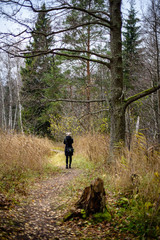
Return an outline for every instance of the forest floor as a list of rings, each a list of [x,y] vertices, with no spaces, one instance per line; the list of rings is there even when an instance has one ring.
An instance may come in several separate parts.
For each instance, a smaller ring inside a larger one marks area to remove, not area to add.
[[[95,223],[85,219],[72,219],[66,222],[61,221],[68,210],[74,204],[77,197],[74,191],[73,186],[75,180],[82,177],[85,171],[73,165],[73,169],[65,169],[65,164],[59,166],[60,171],[49,176],[44,179],[42,178],[37,179],[29,188],[27,195],[17,204],[8,208],[0,209],[0,239],[3,240],[11,239],[28,240],[30,239],[35,240],[41,239],[46,240],[56,240],[61,239],[65,240],[74,239],[85,240],[98,239],[120,239],[124,240],[131,239],[138,239],[126,233],[121,232],[115,227],[115,223],[105,222]],[[62,153],[57,153],[54,158],[58,157],[62,158]]]

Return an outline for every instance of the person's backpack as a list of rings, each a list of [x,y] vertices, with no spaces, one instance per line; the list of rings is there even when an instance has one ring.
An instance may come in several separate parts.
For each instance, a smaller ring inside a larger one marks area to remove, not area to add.
[[[74,150],[73,147],[68,147],[67,150],[68,155],[73,155]]]

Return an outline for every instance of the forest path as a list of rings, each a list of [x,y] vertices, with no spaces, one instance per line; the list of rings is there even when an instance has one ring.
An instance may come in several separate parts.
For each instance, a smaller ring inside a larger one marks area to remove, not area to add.
[[[0,210],[0,240],[72,240],[108,240],[112,239],[131,240],[136,239],[132,235],[121,232],[114,226],[120,223],[116,222],[110,223],[108,222],[92,223],[86,219],[79,218],[66,222],[62,222],[63,216],[76,201],[79,194],[79,185],[81,185],[81,181],[85,174],[87,174],[87,167],[83,170],[74,166],[78,166],[77,162],[80,160],[80,164],[82,165],[82,159],[78,159],[73,158],[73,169],[65,169],[65,159],[64,152],[58,151],[51,160],[51,164],[59,168],[61,172],[57,172],[45,179],[39,179],[31,186],[26,199],[20,202],[16,207],[4,210]]]
[[[6,234],[0,235],[0,236],[4,236],[0,239],[18,239],[22,240],[35,239],[33,240],[40,239],[65,239],[79,239],[73,237],[72,233],[72,229],[65,229],[65,226],[62,225],[60,221],[67,209],[64,209],[64,206],[67,206],[67,202],[71,199],[72,194],[68,194],[63,196],[66,190],[68,185],[77,177],[83,172],[79,169],[71,168],[73,169],[65,169],[65,162],[64,153],[60,152],[54,157],[53,161],[57,158],[63,158],[63,166],[62,166],[62,161],[57,161],[57,165],[61,168],[61,172],[49,177],[44,180],[40,180],[33,184],[29,191],[29,196],[27,196],[26,200],[23,204],[17,205],[14,209],[10,209],[10,211],[6,211],[3,217],[6,222],[3,222],[4,228],[2,231],[5,230]]]

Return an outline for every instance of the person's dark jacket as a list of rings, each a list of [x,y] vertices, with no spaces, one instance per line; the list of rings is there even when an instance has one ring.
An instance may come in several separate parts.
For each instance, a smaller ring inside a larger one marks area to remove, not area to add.
[[[69,155],[67,156],[72,155],[73,155],[73,148],[72,146],[73,140],[71,136],[66,136],[66,138],[64,140],[64,144],[66,145],[65,148],[65,155]],[[69,153],[69,149],[72,149],[70,152]]]

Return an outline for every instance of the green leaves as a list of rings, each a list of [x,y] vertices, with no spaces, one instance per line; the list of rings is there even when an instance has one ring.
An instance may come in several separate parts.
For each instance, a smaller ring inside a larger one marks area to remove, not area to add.
[[[82,130],[82,128],[76,117],[72,116],[65,116],[57,115],[53,116],[53,114],[50,119],[50,129],[56,140],[61,140],[63,139],[66,132],[72,132],[73,136],[74,135],[80,134],[80,133]]]
[[[111,218],[111,214],[107,211],[107,208],[104,213],[97,213],[93,215],[93,218],[95,222],[101,222],[105,221],[110,222],[112,217]]]

